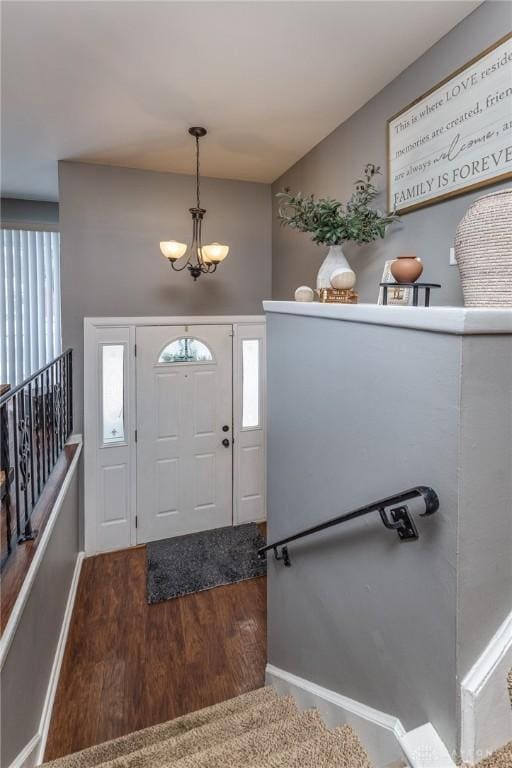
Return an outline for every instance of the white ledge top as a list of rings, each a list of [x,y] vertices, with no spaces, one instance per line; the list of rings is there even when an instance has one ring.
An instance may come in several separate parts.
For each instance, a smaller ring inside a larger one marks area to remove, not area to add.
[[[512,334],[512,308],[485,308],[439,307],[385,306],[374,304],[331,304],[316,302],[275,301],[264,301],[263,306],[266,313],[276,313],[337,320],[351,322],[399,327],[424,331],[461,335],[488,334]]]

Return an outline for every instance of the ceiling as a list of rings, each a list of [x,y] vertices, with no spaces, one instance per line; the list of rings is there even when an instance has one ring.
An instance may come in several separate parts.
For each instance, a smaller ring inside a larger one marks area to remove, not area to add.
[[[2,76],[1,113],[2,195],[39,199],[58,200],[57,160],[64,159],[184,173],[193,171],[193,145],[186,129],[193,124],[205,125],[210,131],[203,144],[202,173],[209,176],[271,182],[429,48],[480,3],[463,1],[419,2],[279,2],[141,2],[91,2],[3,0],[2,5]]]

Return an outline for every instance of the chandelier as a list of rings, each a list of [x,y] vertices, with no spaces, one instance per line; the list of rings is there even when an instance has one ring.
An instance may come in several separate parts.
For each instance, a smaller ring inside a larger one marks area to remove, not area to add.
[[[180,271],[187,268],[195,282],[200,275],[215,272],[218,264],[225,259],[229,251],[229,246],[220,244],[215,242],[208,245],[202,245],[202,223],[206,210],[200,206],[200,161],[199,139],[207,135],[207,130],[202,127],[191,127],[188,132],[195,138],[196,146],[196,206],[189,209],[192,219],[192,238],[188,257],[181,266],[175,265],[187,253],[187,245],[174,240],[160,242],[160,249],[162,253],[168,260],[173,270]]]

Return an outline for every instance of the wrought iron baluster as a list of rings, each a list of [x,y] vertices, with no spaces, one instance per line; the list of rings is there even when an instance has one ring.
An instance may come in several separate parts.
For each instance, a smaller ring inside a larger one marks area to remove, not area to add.
[[[64,405],[63,416],[64,442],[66,442],[69,436],[68,430],[69,416],[68,385],[69,387],[68,370],[68,356],[67,353],[63,359],[63,374],[64,378],[63,393],[63,407]]]
[[[50,410],[51,417],[50,424],[51,446],[51,457],[52,461],[51,466],[52,471],[56,461],[55,428],[55,369],[53,363],[50,369],[51,385]]]
[[[60,445],[62,451],[65,441],[65,434],[64,402],[64,358],[60,358],[59,363],[60,391],[60,420],[59,424],[60,430]]]
[[[55,399],[54,404],[54,427],[56,451],[56,462],[61,449],[60,440],[60,395],[59,372],[59,366],[57,361],[54,365],[54,395]]]
[[[41,421],[41,406],[40,383],[40,377],[36,377],[34,382],[35,386],[35,395],[34,399],[35,411],[34,427],[35,431],[35,446],[36,458],[37,480],[37,498],[39,498],[41,491],[41,468],[41,429],[42,425]]]
[[[29,512],[29,517],[36,502],[35,496],[34,473],[34,430],[33,407],[33,391],[32,382],[28,382],[28,420],[29,442],[30,440],[29,448],[30,470],[30,488],[31,496]]]
[[[23,494],[23,517],[22,532],[20,536],[20,542],[33,538],[31,523],[30,518],[32,502],[29,507],[29,486],[32,480],[31,467],[31,428],[30,419],[26,412],[27,410],[25,400],[27,393],[23,388],[20,393],[21,397],[18,422],[17,427],[19,433],[18,460],[20,475],[20,489]]]
[[[61,446],[60,445],[60,390],[58,373],[59,373],[58,363],[56,362],[53,367],[54,385],[53,392],[54,390],[54,418],[53,423],[55,447],[55,464],[60,453]]]
[[[68,436],[72,434],[73,428],[73,363],[72,350],[70,349],[67,354],[68,366],[68,400],[69,404],[68,409],[69,418],[68,423]]]
[[[6,522],[6,535],[7,557],[12,553],[12,539],[13,538],[11,508],[11,496],[10,492],[11,478],[10,455],[10,449],[9,416],[7,402],[0,408],[0,470],[4,472],[4,486],[2,496],[0,503],[4,505]]]
[[[46,371],[46,382],[45,405],[46,446],[46,469],[45,482],[47,479],[51,472],[51,419],[50,396],[50,381],[49,368]]]
[[[59,423],[59,443],[61,452],[64,447],[64,381],[63,370],[64,358],[61,357],[59,361],[59,398],[60,402]]]
[[[16,513],[16,519],[17,537],[20,538],[22,534],[20,514],[20,494],[19,471],[18,440],[18,430],[17,426],[18,420],[18,392],[13,397],[13,441],[14,463],[14,473]]]

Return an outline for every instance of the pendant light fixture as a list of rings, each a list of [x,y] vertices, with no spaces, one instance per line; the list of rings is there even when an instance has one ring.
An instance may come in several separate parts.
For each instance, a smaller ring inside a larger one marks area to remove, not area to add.
[[[181,271],[187,267],[195,282],[200,275],[215,272],[217,265],[225,259],[229,251],[229,246],[220,244],[215,242],[208,245],[202,245],[202,223],[206,210],[200,206],[200,161],[199,139],[207,135],[207,130],[202,127],[191,127],[188,132],[195,138],[196,146],[196,206],[189,209],[192,219],[192,239],[187,260],[180,266],[175,266],[176,262],[186,255],[188,245],[173,240],[160,242],[160,249],[175,271]]]

